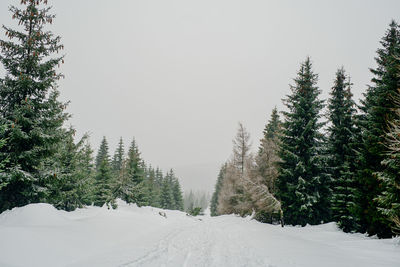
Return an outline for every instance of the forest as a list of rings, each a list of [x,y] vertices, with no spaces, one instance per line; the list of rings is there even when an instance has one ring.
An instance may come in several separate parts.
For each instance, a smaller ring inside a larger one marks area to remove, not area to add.
[[[68,104],[60,101],[57,83],[64,75],[56,70],[64,63],[64,56],[60,54],[64,48],[61,42],[61,38],[46,30],[46,26],[52,24],[55,17],[50,11],[47,1],[32,1],[24,0],[20,2],[25,8],[11,7],[12,18],[22,27],[21,31],[3,26],[7,40],[0,40],[1,53],[0,58],[6,72],[5,77],[0,77],[0,118],[1,124],[0,141],[0,212],[32,203],[50,203],[59,209],[70,211],[89,205],[101,206],[106,205],[110,208],[117,208],[116,199],[120,198],[128,203],[136,203],[139,207],[148,205],[168,209],[183,210],[183,195],[179,181],[172,169],[164,174],[159,168],[154,168],[143,160],[137,144],[133,138],[127,152],[122,137],[112,158],[110,154],[107,139],[103,138],[95,158],[86,133],[80,140],[75,141],[76,129],[65,126],[70,116],[65,110]]]
[[[400,26],[393,20],[383,36],[376,55],[376,67],[371,69],[371,81],[358,105],[353,99],[350,75],[341,66],[336,72],[328,101],[320,98],[321,90],[318,86],[318,77],[309,56],[302,62],[291,86],[291,94],[284,98],[285,111],[273,108],[257,152],[252,154],[249,133],[241,122],[233,142],[232,158],[221,167],[210,203],[211,215],[236,214],[243,216],[252,215],[260,222],[288,225],[314,225],[334,221],[346,232],[358,232],[385,238],[400,234]],[[208,199],[207,194],[183,194],[179,180],[172,169],[166,172],[152,166],[142,158],[137,142],[133,138],[127,150],[122,137],[115,152],[111,157],[106,136],[102,141],[95,157],[87,134],[76,141],[76,129],[65,126],[70,116],[66,111],[68,103],[60,100],[57,82],[64,77],[58,68],[64,63],[63,46],[60,38],[46,28],[56,19],[46,0],[21,0],[22,8],[11,6],[11,16],[22,28],[18,30],[4,26],[3,31],[7,38],[0,40],[0,60],[7,74],[0,78],[0,212],[34,203],[48,203],[61,210],[70,211],[90,205],[117,208],[117,198],[141,206],[149,206],[173,210],[205,209]]]
[[[275,107],[264,130],[257,153],[251,153],[250,136],[243,124],[239,123],[238,130],[233,142],[232,158],[221,167],[211,202],[211,215],[217,215],[235,213],[243,216],[255,213],[254,217],[261,222],[276,223],[280,221],[290,225],[314,225],[333,221],[337,223],[344,232],[359,232],[384,238],[390,237],[400,233],[400,30],[398,22],[392,21],[383,36],[375,58],[377,67],[371,69],[371,83],[366,90],[358,106],[353,99],[351,77],[342,66],[336,72],[328,100],[320,99],[321,90],[318,86],[318,76],[309,57],[302,62],[290,88],[292,93],[283,100],[286,109],[281,112],[282,120]]]

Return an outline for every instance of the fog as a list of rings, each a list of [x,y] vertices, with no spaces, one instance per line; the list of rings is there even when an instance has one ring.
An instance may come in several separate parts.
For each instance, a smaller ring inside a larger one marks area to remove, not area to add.
[[[91,142],[96,150],[102,137],[106,136],[110,145],[110,154],[114,153],[118,140],[122,136],[127,147],[134,136],[145,161],[166,170],[173,167],[185,190],[194,189],[212,190],[221,164],[229,158],[238,121],[242,121],[252,135],[254,151],[256,150],[264,127],[274,106],[281,110],[284,108],[281,101],[290,91],[289,86],[295,76],[301,62],[308,56],[313,60],[315,72],[319,74],[319,86],[323,92],[322,97],[327,98],[337,68],[343,65],[352,78],[355,100],[360,98],[371,78],[369,68],[375,66],[374,59],[375,53],[391,19],[400,20],[400,0],[377,1],[311,0],[307,1],[225,0],[147,0],[143,1],[113,0],[49,0],[57,17],[50,29],[62,37],[66,55],[65,64],[60,68],[66,77],[58,84],[62,99],[71,101],[68,110],[73,116],[69,123],[76,128],[80,136],[87,131],[91,134]],[[0,5],[0,22],[8,26],[16,25],[7,9],[11,3],[19,5],[19,0],[1,0]],[[4,75],[4,70],[0,67],[0,76]],[[5,39],[3,30],[0,38]]]

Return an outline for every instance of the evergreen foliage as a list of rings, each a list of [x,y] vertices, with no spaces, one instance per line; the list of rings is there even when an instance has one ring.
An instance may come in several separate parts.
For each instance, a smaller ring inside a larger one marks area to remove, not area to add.
[[[382,47],[378,49],[376,58],[377,68],[371,70],[374,76],[372,80],[373,85],[368,88],[361,106],[362,114],[359,120],[362,133],[362,142],[359,157],[358,179],[360,184],[360,193],[357,198],[358,212],[358,216],[360,219],[360,231],[373,235],[377,234],[380,237],[390,237],[392,234],[387,218],[378,210],[378,202],[373,200],[387,190],[381,180],[377,179],[376,174],[384,171],[385,166],[380,163],[385,160],[385,156],[386,148],[383,141],[387,132],[389,131],[389,125],[396,117],[396,109],[395,96],[399,87],[400,78],[398,74],[398,70],[400,63],[400,37],[399,26],[396,22],[392,21],[388,29],[381,42]]]
[[[209,207],[210,199],[210,195],[207,193],[203,191],[197,191],[193,192],[193,190],[188,191],[190,192],[185,192],[184,197],[184,209],[186,212],[190,214],[190,211],[197,207],[203,212]]]
[[[263,132],[264,139],[275,139],[279,137],[281,132],[282,124],[280,120],[277,108],[275,107],[272,111],[270,120],[268,122]],[[262,147],[260,147],[261,152],[262,151]]]
[[[215,187],[211,200],[210,207],[211,216],[215,216],[219,215],[217,211],[218,209],[218,197],[220,193],[223,182],[224,177],[226,170],[227,165],[225,163],[220,169]]]
[[[7,161],[7,158],[3,158],[0,162],[0,190],[7,185],[6,179],[6,175],[4,172],[4,168]],[[4,139],[0,139],[0,150],[5,145],[7,140],[3,138]],[[0,136],[3,134],[6,129],[6,125],[1,125],[0,128]]]
[[[128,156],[126,161],[124,175],[120,189],[121,193],[120,197],[128,203],[135,203],[139,206],[147,205],[148,201],[146,193],[145,184],[144,177],[145,179],[145,170],[144,163],[140,157],[140,153],[136,144],[135,139],[133,139],[128,152]]]
[[[330,172],[332,179],[332,217],[334,221],[338,222],[339,226],[346,232],[354,231],[358,229],[357,220],[355,213],[355,198],[357,194],[357,186],[354,175],[356,167],[355,164],[356,158],[355,145],[356,141],[355,114],[355,104],[352,98],[350,78],[346,76],[344,68],[340,68],[336,73],[336,78],[330,94],[331,95],[328,106],[329,114],[331,125],[328,129],[328,151],[330,156],[329,160]]]
[[[114,185],[110,160],[108,152],[108,145],[107,141],[104,136],[96,157],[96,172],[94,190],[93,198],[93,202],[95,206],[102,206],[105,204],[110,207],[116,208],[115,198],[113,193]]]
[[[124,146],[122,137],[121,137],[116,150],[113,157],[112,166],[115,177],[117,178],[120,174],[122,170],[124,161]]]
[[[171,176],[167,173],[165,178],[163,179],[161,187],[160,203],[160,207],[164,209],[174,209],[175,207],[173,192],[172,187],[172,181]]]
[[[181,187],[179,182],[174,173],[172,169],[171,169],[169,173],[169,174],[171,177],[172,188],[173,200],[173,205],[174,203],[173,209],[183,211],[184,207],[184,206]]]
[[[385,169],[377,174],[378,178],[385,189],[376,199],[378,203],[378,209],[388,221],[393,234],[400,234],[400,102],[398,102],[397,114],[399,114],[395,120],[391,122],[391,126],[390,130],[387,134],[385,144],[388,150],[382,163]],[[399,69],[399,75],[400,73],[400,67]]]
[[[62,50],[63,46],[60,42],[60,37],[54,35],[46,29],[48,24],[52,24],[55,15],[49,14],[50,8],[45,0],[31,1],[23,0],[21,4],[23,9],[14,6],[10,7],[13,19],[17,20],[22,30],[12,29],[3,25],[8,40],[0,40],[1,55],[0,60],[6,71],[6,76],[0,79],[0,114],[2,123],[11,126],[1,134],[0,139],[7,139],[7,143],[1,148],[0,161],[7,159],[4,174],[1,178],[0,184],[4,185],[0,192],[0,212],[10,208],[17,207],[35,202],[46,201],[47,188],[40,173],[40,167],[48,159],[55,155],[64,135],[61,127],[68,116],[64,111],[66,105],[58,100],[57,81],[63,76],[55,70],[63,61],[63,56],[53,56]]]
[[[281,134],[282,126],[276,106],[272,111],[271,117],[264,129],[263,133],[263,137],[261,140],[258,153],[256,159],[259,174],[263,178],[263,182],[268,188],[269,192],[275,194],[276,190],[275,186],[278,175],[278,163],[280,160],[278,153],[279,151],[279,141]]]
[[[329,212],[330,208],[329,201],[330,196],[329,179],[325,169],[325,160],[323,148],[324,138],[320,131],[324,123],[318,122],[321,117],[320,111],[323,107],[323,101],[318,99],[320,91],[316,85],[318,75],[313,73],[311,61],[308,57],[301,65],[298,75],[294,80],[295,85],[291,86],[292,94],[288,96],[285,101],[288,111],[283,113],[285,117],[283,125],[283,134],[280,144],[280,157],[282,160],[279,165],[279,176],[277,182],[277,194],[281,201],[284,214],[285,223],[296,225],[317,224],[328,221],[330,216]]]
[[[45,167],[46,172],[48,177],[50,177],[51,184],[48,185],[49,191],[48,202],[54,205],[56,208],[68,211],[72,211],[77,208],[81,208],[85,205],[90,203],[90,191],[93,182],[92,175],[92,171],[87,167],[91,165],[87,161],[88,152],[85,146],[88,136],[85,135],[79,142],[75,144],[74,139],[75,130],[71,128],[69,131],[66,131],[64,141],[61,145],[56,154]]]
[[[148,204],[151,206],[156,207],[160,206],[159,202],[160,188],[159,184],[157,183],[156,176],[156,171],[150,165],[150,167],[146,169],[146,185],[148,197]]]

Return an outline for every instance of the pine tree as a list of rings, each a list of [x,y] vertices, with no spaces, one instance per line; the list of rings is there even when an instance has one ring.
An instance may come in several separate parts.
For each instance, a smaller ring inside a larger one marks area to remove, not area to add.
[[[331,93],[328,106],[331,125],[328,130],[329,134],[328,143],[328,149],[330,157],[329,164],[331,169],[332,185],[333,190],[332,195],[332,217],[334,221],[338,222],[339,226],[346,232],[354,231],[358,229],[357,223],[357,219],[355,215],[355,197],[357,193],[357,189],[354,175],[356,158],[355,147],[356,130],[355,127],[355,104],[352,98],[350,78],[347,77],[343,67],[336,72],[336,78]]]
[[[123,166],[124,156],[124,146],[122,137],[121,137],[116,150],[113,157],[112,166],[115,177],[117,177],[119,176]]]
[[[279,147],[279,140],[281,133],[281,123],[279,119],[279,115],[277,110],[275,107],[272,111],[271,117],[263,132],[263,136],[256,159],[258,170],[261,177],[263,178],[263,182],[268,188],[270,193],[274,194],[276,190],[275,185],[278,174],[278,163],[280,160],[278,155]]]
[[[105,136],[103,136],[96,158],[95,163],[95,167],[97,171],[99,169],[102,162],[105,161],[110,161],[109,158],[108,149],[109,151],[108,144],[108,143]]]
[[[105,203],[109,208],[111,204],[112,208],[116,208],[115,198],[113,193],[114,183],[112,175],[112,171],[109,154],[108,153],[108,145],[107,141],[105,137],[103,137],[98,153],[96,157],[96,167],[95,186],[93,199],[94,205],[99,206],[103,206]]]
[[[389,225],[393,234],[400,234],[400,101],[398,101],[398,118],[391,122],[391,126],[390,130],[387,134],[385,143],[388,149],[386,156],[382,163],[385,169],[377,174],[379,179],[382,183],[385,189],[376,199],[378,202],[378,209],[386,218],[390,223]]]
[[[77,167],[79,171],[85,178],[86,179],[89,186],[87,194],[84,198],[83,200],[85,205],[91,205],[93,202],[93,198],[95,187],[95,175],[94,162],[93,154],[94,152],[87,138],[85,141],[84,147],[82,149],[79,154],[80,154],[78,162],[78,167]]]
[[[325,168],[325,159],[323,155],[323,135],[319,132],[324,123],[318,122],[321,117],[320,111],[323,107],[323,101],[318,99],[320,91],[316,85],[318,76],[313,73],[311,61],[308,57],[301,65],[297,78],[294,79],[295,85],[291,86],[292,94],[288,95],[284,103],[288,107],[288,112],[283,112],[285,119],[283,126],[283,133],[280,144],[280,157],[282,160],[279,165],[279,176],[277,182],[277,194],[281,201],[284,214],[285,222],[294,225],[318,224],[329,219],[329,183]]]
[[[375,175],[381,172],[386,168],[380,163],[385,160],[385,156],[386,149],[384,143],[385,135],[389,130],[390,122],[396,118],[396,106],[394,97],[397,93],[400,78],[397,69],[400,63],[400,37],[399,26],[396,22],[392,21],[386,33],[381,42],[382,47],[378,49],[376,58],[377,68],[371,70],[374,76],[372,80],[373,85],[368,88],[361,106],[362,114],[360,117],[359,122],[362,132],[362,146],[360,150],[359,159],[358,179],[360,184],[360,193],[357,199],[358,211],[358,216],[360,219],[360,231],[373,235],[377,234],[380,237],[390,237],[392,233],[386,218],[378,209],[378,203],[374,199],[385,190],[384,185]]]
[[[49,203],[53,204],[56,208],[68,211],[72,211],[77,208],[81,208],[86,204],[88,204],[90,197],[90,188],[92,184],[91,175],[86,170],[87,166],[81,166],[85,163],[85,142],[89,136],[85,136],[77,143],[74,142],[75,129],[70,128],[65,134],[64,142],[60,144],[57,154],[49,161],[45,169],[48,169],[48,176],[53,178],[51,184],[49,184],[49,195],[48,199]]]
[[[215,216],[219,215],[217,211],[218,205],[218,199],[220,191],[222,186],[225,173],[227,165],[225,163],[220,169],[215,187],[214,193],[213,194],[211,200],[210,208],[211,216]]]
[[[148,205],[148,196],[146,195],[146,191],[144,177],[145,173],[142,159],[140,157],[140,153],[136,144],[135,140],[134,138],[129,149],[125,167],[125,175],[121,188],[122,193],[121,198],[128,203],[135,203],[139,206]]]
[[[172,187],[172,192],[174,205],[173,209],[179,210],[183,211],[184,208],[183,203],[183,199],[181,187],[179,182],[178,178],[176,178],[174,173],[172,169],[171,168],[170,172]]]
[[[170,174],[167,172],[162,182],[161,188],[160,203],[161,208],[166,209],[174,209],[174,199],[172,185],[172,180]]]
[[[146,170],[147,182],[147,186],[148,201],[150,206],[155,207],[159,207],[159,202],[160,188],[157,182],[156,173],[156,171],[151,166]]]
[[[58,101],[57,81],[63,76],[56,72],[56,67],[63,63],[63,56],[53,56],[64,48],[58,36],[54,36],[51,32],[45,29],[47,24],[51,24],[56,16],[49,13],[50,7],[46,7],[47,1],[43,0],[33,1],[22,0],[21,4],[25,6],[23,10],[14,6],[9,7],[13,18],[23,27],[20,31],[3,26],[9,41],[0,40],[0,46],[1,50],[0,59],[6,71],[6,76],[0,79],[0,113],[3,123],[10,126],[2,135],[0,139],[8,139],[7,144],[1,148],[0,159],[8,159],[5,169],[5,174],[2,178],[1,184],[8,184],[0,190],[0,211],[34,202],[45,201],[47,189],[39,172],[40,167],[46,159],[51,158],[56,152],[57,148],[63,137],[63,132],[61,128],[68,116],[64,111],[66,104]]]
[[[158,166],[155,170],[155,184],[157,199],[157,203],[155,207],[161,208],[162,207],[161,202],[162,189],[163,185],[163,181],[164,179],[163,174],[159,167]]]
[[[265,127],[264,132],[263,130],[264,139],[274,139],[280,136],[282,124],[280,120],[277,108],[275,107],[272,111],[270,120],[269,120],[267,125]],[[259,148],[262,149],[262,147]]]
[[[6,175],[4,172],[4,168],[7,161],[8,160],[3,158],[0,162],[0,191],[1,193],[1,189],[7,185]],[[0,136],[2,136],[6,130],[6,125],[1,125],[0,128]],[[2,147],[5,146],[7,140],[3,138],[4,139],[0,139],[0,151]]]

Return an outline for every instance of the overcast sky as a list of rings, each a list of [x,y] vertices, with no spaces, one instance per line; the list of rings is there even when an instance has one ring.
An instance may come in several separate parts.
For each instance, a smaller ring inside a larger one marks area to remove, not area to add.
[[[319,74],[319,85],[323,92],[322,98],[326,98],[331,87],[336,69],[343,65],[353,79],[355,99],[360,98],[371,78],[368,68],[375,66],[374,59],[375,53],[391,19],[400,20],[400,0],[337,0],[333,1],[313,0],[305,1],[225,0],[49,0],[57,17],[51,30],[60,35],[65,46],[66,59],[61,71],[66,75],[59,88],[63,100],[71,100],[68,110],[73,116],[69,123],[73,125],[81,135],[85,132],[91,133],[91,141],[96,150],[103,136],[108,138],[111,155],[121,135],[127,146],[134,135],[146,161],[165,170],[174,168],[185,190],[196,189],[212,190],[220,166],[229,158],[238,121],[242,121],[252,135],[254,151],[257,147],[264,127],[274,105],[283,110],[281,99],[290,92],[289,85],[295,76],[301,62],[308,56],[313,60],[315,72]],[[18,4],[20,0],[0,0],[0,24],[14,25],[7,10],[10,4]],[[1,31],[0,38],[4,38],[4,31]],[[0,74],[4,76],[4,70],[0,68]]]

